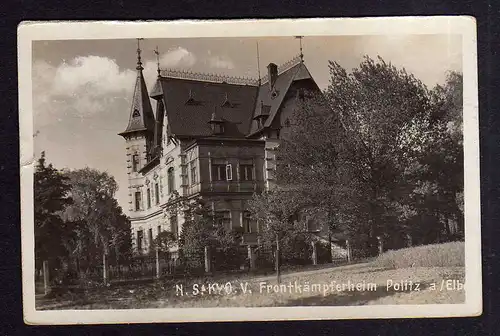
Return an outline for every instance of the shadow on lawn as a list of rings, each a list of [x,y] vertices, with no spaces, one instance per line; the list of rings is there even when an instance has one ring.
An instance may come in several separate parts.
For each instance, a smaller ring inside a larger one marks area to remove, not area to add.
[[[386,286],[378,285],[376,291],[348,291],[333,293],[329,295],[323,296],[322,295],[290,300],[281,306],[354,306],[365,305],[369,302],[375,300],[400,293],[410,293],[411,289],[405,290],[395,291],[392,289],[386,290]],[[419,290],[422,291],[430,286],[431,282],[426,283],[420,283]]]

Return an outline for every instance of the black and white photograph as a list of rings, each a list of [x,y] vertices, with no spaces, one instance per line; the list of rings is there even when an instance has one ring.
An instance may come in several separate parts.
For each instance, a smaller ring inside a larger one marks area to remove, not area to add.
[[[217,321],[472,316],[481,314],[481,273],[476,31],[474,19],[467,17],[145,22],[65,22],[27,23],[19,27],[19,50],[23,289],[25,322],[32,324]]]

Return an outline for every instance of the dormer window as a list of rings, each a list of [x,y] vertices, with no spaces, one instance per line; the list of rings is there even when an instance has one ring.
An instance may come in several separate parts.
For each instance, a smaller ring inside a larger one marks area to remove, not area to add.
[[[194,98],[194,93],[190,88],[189,93],[189,95],[187,100],[185,104],[188,105],[195,105],[196,103],[195,99]]]
[[[140,113],[138,109],[134,109],[132,116],[133,118],[137,118],[140,117]]]
[[[224,133],[224,120],[221,119],[223,118],[218,117],[216,111],[216,107],[209,122],[210,125],[213,133],[215,136],[215,134],[219,135]]]
[[[222,107],[232,107],[232,105],[229,100],[228,98],[228,94],[226,91],[225,96],[225,98],[221,106]]]
[[[279,93],[279,91],[275,89],[273,89],[273,91],[271,93],[271,99],[276,99],[274,98],[278,97]]]

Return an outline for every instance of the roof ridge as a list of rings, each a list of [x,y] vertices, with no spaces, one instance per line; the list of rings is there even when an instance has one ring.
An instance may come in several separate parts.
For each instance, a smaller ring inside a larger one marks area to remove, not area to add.
[[[241,85],[247,85],[258,86],[258,79],[253,78],[249,77],[224,75],[218,74],[198,72],[194,72],[185,70],[168,69],[164,69],[159,71],[162,77],[182,79],[195,80],[207,82],[222,83],[224,82],[228,84]]]

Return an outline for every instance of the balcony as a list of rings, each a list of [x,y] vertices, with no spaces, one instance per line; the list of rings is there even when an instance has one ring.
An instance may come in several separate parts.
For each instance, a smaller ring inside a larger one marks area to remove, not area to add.
[[[187,194],[192,195],[201,192],[219,192],[223,193],[232,192],[245,192],[250,193],[262,190],[263,186],[263,181],[213,181],[211,182],[204,182],[193,185],[187,186]]]

